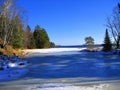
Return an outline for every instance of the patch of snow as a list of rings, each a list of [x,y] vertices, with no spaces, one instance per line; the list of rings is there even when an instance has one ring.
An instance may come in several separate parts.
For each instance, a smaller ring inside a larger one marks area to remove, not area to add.
[[[23,50],[23,52],[28,53],[52,53],[59,52],[72,51],[80,51],[86,48],[50,48],[48,49],[33,49],[27,50]]]
[[[106,89],[110,86],[107,84],[103,84],[88,86],[77,86],[66,84],[60,84],[56,83],[56,84],[51,83],[49,84],[44,84],[41,86],[37,85],[31,86],[27,88],[23,89],[24,90],[104,90],[102,89],[106,90],[108,90]]]

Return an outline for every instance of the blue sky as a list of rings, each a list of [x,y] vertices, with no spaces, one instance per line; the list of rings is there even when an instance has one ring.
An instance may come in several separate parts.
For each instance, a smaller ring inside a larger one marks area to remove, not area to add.
[[[28,23],[33,31],[36,25],[40,25],[40,27],[45,28],[49,36],[51,41],[58,45],[78,45],[86,43],[84,41],[85,37],[90,36],[92,36],[97,44],[99,43],[103,43],[106,26],[105,27],[106,22],[106,18],[112,14],[112,11],[119,1],[120,0],[19,0],[19,5],[23,7],[27,12],[28,19]]]

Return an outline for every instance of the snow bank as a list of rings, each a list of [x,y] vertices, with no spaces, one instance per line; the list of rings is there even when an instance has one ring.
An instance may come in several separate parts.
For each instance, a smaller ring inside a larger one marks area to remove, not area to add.
[[[28,87],[29,88],[22,89],[25,90],[107,90],[108,87],[109,89],[109,85],[107,84],[103,84],[88,86],[78,86],[63,84],[59,84],[55,83],[57,84],[49,83],[51,84],[44,84],[41,86],[36,85]]]
[[[23,50],[24,53],[52,53],[59,52],[72,51],[80,51],[86,48],[50,48],[48,49],[35,49]]]

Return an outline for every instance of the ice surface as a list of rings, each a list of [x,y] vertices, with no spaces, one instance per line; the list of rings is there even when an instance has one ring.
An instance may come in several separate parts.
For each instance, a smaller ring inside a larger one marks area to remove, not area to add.
[[[28,72],[28,69],[16,69],[14,70],[6,70],[0,71],[0,81],[6,81],[16,79],[24,75]]]
[[[26,67],[29,65],[29,64],[27,60],[24,60],[16,56],[8,57],[10,56],[0,56],[1,61],[0,62],[0,83],[2,81],[6,81],[16,79],[24,75],[28,72],[28,69],[23,68]]]

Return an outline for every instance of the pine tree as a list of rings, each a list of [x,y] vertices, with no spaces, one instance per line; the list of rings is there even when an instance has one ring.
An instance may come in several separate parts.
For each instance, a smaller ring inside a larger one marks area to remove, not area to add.
[[[41,45],[40,41],[41,43],[40,36],[40,26],[38,24],[35,28],[34,32],[33,33],[33,34],[35,41],[36,48],[41,48],[41,46],[40,43]]]
[[[104,41],[103,47],[103,51],[106,51],[107,52],[112,50],[112,46],[111,42],[107,28],[106,31]]]
[[[42,38],[41,36],[42,43],[41,46],[42,48],[46,48],[50,47],[50,43],[48,35],[45,29],[43,29],[41,30],[41,34]]]
[[[40,28],[40,26],[38,24],[35,28],[35,32],[34,30],[33,35],[35,40],[36,48],[49,48],[50,47],[50,43],[48,35],[45,29]]]
[[[13,33],[14,33],[11,37],[10,41],[10,45],[14,47],[12,48],[19,48],[23,47],[23,25],[22,25],[19,17],[17,15],[12,21],[13,24],[15,24],[13,28]]]
[[[54,42],[50,42],[50,48],[54,48],[55,47],[55,43]]]
[[[31,42],[32,34],[31,29],[29,25],[27,25],[26,29],[24,31],[24,38],[23,42],[24,48],[31,48]]]
[[[36,48],[35,40],[33,36],[33,32],[32,35],[32,37],[30,39],[30,44],[28,48],[32,49],[35,48]]]

